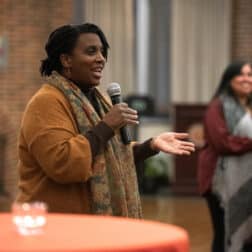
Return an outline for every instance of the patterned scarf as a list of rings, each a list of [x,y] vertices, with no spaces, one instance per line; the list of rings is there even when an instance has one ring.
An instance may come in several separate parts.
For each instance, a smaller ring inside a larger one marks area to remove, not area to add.
[[[89,181],[91,196],[91,212],[94,214],[121,216],[136,218],[141,218],[142,216],[140,199],[137,182],[136,172],[133,158],[132,147],[129,145],[124,145],[121,140],[119,130],[112,139],[108,141],[104,151],[93,158],[93,173]],[[80,133],[85,136],[85,133],[101,121],[100,117],[87,98],[75,84],[54,71],[50,76],[46,78],[47,83],[57,88],[65,95],[72,107]],[[102,118],[111,107],[110,103],[105,98],[95,87],[95,95],[99,108],[101,116]]]
[[[219,198],[224,211],[225,237],[225,252],[243,252],[242,248],[246,240],[252,236],[252,206],[251,208],[252,200],[252,174],[251,169],[252,161],[252,152],[248,152],[241,155],[224,155],[219,157],[216,168],[213,180],[212,190]],[[246,112],[244,108],[233,98],[227,95],[220,96],[222,102],[224,115],[228,130],[233,135],[252,138],[252,122],[250,113]]]

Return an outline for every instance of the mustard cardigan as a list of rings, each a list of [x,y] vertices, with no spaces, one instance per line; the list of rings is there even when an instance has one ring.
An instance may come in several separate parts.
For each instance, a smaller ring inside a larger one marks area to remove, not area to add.
[[[36,94],[32,98],[26,107],[21,125],[18,147],[19,160],[18,167],[19,175],[20,179],[19,184],[19,193],[17,197],[17,201],[22,202],[39,201],[43,201],[48,204],[50,212],[76,213],[90,213],[90,206],[89,202],[90,196],[88,180],[92,175],[92,156],[89,141],[84,136],[79,134],[76,122],[69,102],[61,92],[48,84],[44,84]]]

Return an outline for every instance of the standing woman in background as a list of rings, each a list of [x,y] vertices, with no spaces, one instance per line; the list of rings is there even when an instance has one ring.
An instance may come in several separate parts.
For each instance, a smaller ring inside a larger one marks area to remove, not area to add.
[[[198,177],[200,192],[206,198],[211,215],[213,227],[214,237],[212,247],[212,252],[231,252],[252,251],[251,241],[252,235],[252,116],[252,102],[251,98],[252,90],[252,71],[251,64],[247,62],[232,62],[226,69],[223,74],[215,95],[208,107],[206,112],[204,121],[206,146],[204,146],[199,155],[198,172]]]
[[[141,218],[142,214],[136,174],[136,170],[145,159],[161,151],[168,153],[183,155],[189,155],[194,149],[194,144],[183,140],[187,138],[188,134],[169,132],[165,132],[142,143],[123,145],[119,129],[128,124],[138,124],[137,112],[124,103],[112,105],[97,88],[100,82],[107,59],[109,46],[106,37],[100,28],[94,24],[87,23],[80,25],[63,25],[51,33],[45,46],[47,57],[41,63],[41,75],[45,77],[45,83],[30,100],[24,113],[21,125],[18,148],[19,153],[19,193],[17,198],[18,202],[42,201],[47,203],[50,212],[98,214]]]

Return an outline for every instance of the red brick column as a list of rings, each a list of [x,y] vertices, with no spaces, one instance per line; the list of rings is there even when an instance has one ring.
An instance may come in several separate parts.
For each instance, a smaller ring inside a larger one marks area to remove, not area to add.
[[[0,149],[0,157],[4,164],[0,169],[4,169],[4,172],[0,174],[4,174],[5,187],[10,195],[10,201],[15,197],[17,189],[17,137],[20,124],[21,116],[27,102],[32,95],[40,86],[42,82],[39,72],[40,60],[45,57],[44,48],[45,43],[50,32],[57,27],[64,24],[71,23],[73,19],[73,1],[67,0],[45,0],[41,1],[31,0],[1,0],[0,7],[0,38],[4,38],[7,42],[8,48],[7,62],[6,67],[0,67],[0,81],[1,85],[0,92],[0,135],[5,134],[7,140],[4,153]],[[0,201],[0,210],[2,209]]]
[[[235,59],[252,60],[252,1],[250,0],[233,0],[232,23],[232,31],[231,46],[232,50],[231,53],[232,59]]]

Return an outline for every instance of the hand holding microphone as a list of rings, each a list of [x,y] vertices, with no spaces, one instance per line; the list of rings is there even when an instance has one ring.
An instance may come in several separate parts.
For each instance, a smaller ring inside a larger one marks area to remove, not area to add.
[[[121,92],[120,85],[117,83],[111,83],[108,88],[107,91],[111,99],[113,105],[114,105],[108,113],[104,116],[103,121],[114,130],[119,129],[121,134],[122,140],[124,144],[129,144],[131,140],[130,137],[128,130],[126,126],[128,124],[135,125],[139,123],[138,118],[137,111],[133,109],[129,108],[127,104],[122,102],[121,97]]]

